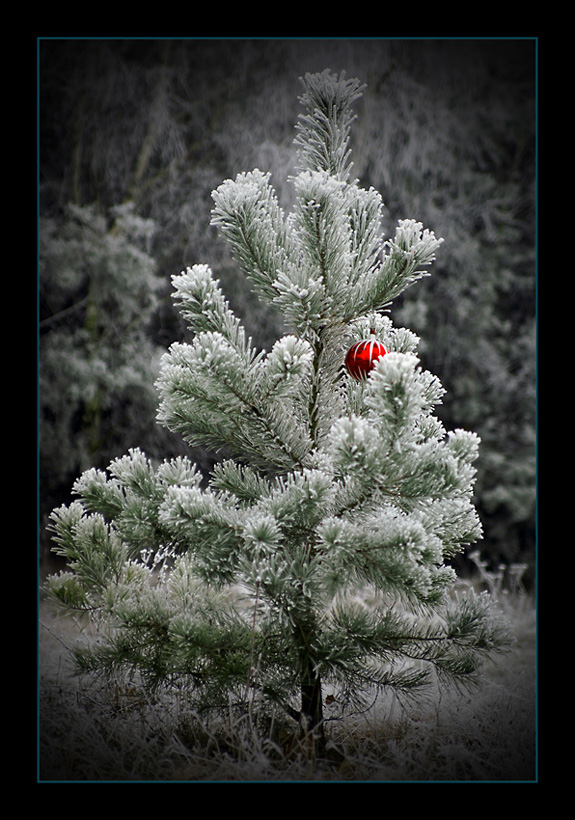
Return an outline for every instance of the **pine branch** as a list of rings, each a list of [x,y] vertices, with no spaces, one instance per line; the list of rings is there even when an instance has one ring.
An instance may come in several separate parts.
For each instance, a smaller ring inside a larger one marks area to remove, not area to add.
[[[339,179],[344,180],[349,176],[351,165],[348,161],[350,152],[348,148],[350,127],[355,117],[350,106],[362,95],[365,86],[356,79],[345,79],[345,72],[341,72],[339,77],[326,70],[318,74],[306,74],[301,81],[305,90],[299,99],[309,113],[300,115],[300,121],[296,126],[298,133],[295,142],[299,149],[300,167],[304,170],[318,170],[325,171]]]
[[[257,292],[271,301],[279,294],[275,282],[278,271],[284,271],[290,268],[290,239],[275,193],[269,184],[269,174],[263,174],[256,169],[252,172],[238,174],[235,180],[226,180],[212,194],[215,206],[212,212],[211,224],[215,225],[226,239],[244,272],[253,283]]]

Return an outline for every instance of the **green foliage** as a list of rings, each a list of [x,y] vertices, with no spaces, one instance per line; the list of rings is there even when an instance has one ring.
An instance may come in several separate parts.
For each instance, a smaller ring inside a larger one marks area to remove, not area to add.
[[[313,103],[300,118],[295,145],[291,125],[297,118],[297,75],[318,65],[340,66],[368,82],[356,122],[346,95],[357,81],[343,78],[341,94],[328,71],[322,82],[332,84],[341,110],[331,136],[342,146],[352,132],[355,139],[353,173],[362,180],[355,238],[359,269],[379,252],[377,219],[362,219],[363,209],[380,209],[379,189],[385,194],[384,229],[391,238],[395,220],[413,214],[444,240],[433,275],[397,297],[392,307],[395,324],[409,326],[421,337],[420,354],[425,367],[440,376],[448,391],[439,413],[447,428],[460,425],[476,431],[483,441],[474,496],[485,528],[483,555],[532,562],[535,534],[535,275],[536,43],[535,39],[431,40],[147,40],[45,40],[39,43],[41,127],[40,207],[43,234],[48,215],[58,237],[68,230],[62,203],[95,204],[98,214],[109,215],[111,206],[128,202],[158,228],[147,248],[165,284],[185,260],[210,259],[224,290],[257,346],[269,349],[284,332],[282,313],[252,293],[253,285],[231,261],[227,246],[210,227],[206,198],[238,166],[270,170],[278,200],[287,211],[296,195],[289,175],[298,155],[302,171],[330,170],[321,158],[321,132],[331,129],[326,119],[314,120],[313,112],[330,110],[320,85],[303,92]],[[74,363],[82,358],[64,333],[54,342],[61,359],[41,385],[42,413],[42,513],[67,499],[71,481],[84,466],[105,466],[112,457],[136,443],[158,458],[185,452],[185,444],[153,423],[148,402],[156,403],[153,391],[142,392],[155,378],[157,361],[152,358],[136,389],[134,380],[123,390],[104,360],[98,362],[98,398],[88,400],[85,417],[79,401],[72,405],[71,391],[84,380]],[[41,342],[67,319],[84,321],[80,312],[61,313],[81,300],[59,301],[66,268],[47,276],[41,252]],[[178,313],[159,304],[147,333],[164,348],[182,333]],[[316,312],[317,289],[307,289],[305,276],[284,280],[280,271],[278,283],[301,290],[309,312]],[[350,180],[349,141],[342,147],[341,182]],[[298,135],[314,128],[318,137],[309,153]],[[207,470],[213,465],[209,454],[197,450],[193,455]],[[103,434],[90,436],[90,452],[86,455],[84,426],[98,430]],[[143,346],[136,343],[129,359],[135,362]],[[100,245],[98,231],[85,238]]]
[[[356,79],[346,79],[343,71],[338,78],[327,69],[321,73],[306,75],[304,86],[305,91],[299,99],[309,113],[301,114],[297,126],[298,134],[295,140],[298,150],[300,168],[304,170],[325,171],[330,176],[344,181],[348,179],[351,166],[348,159],[351,152],[348,147],[350,127],[355,117],[351,106],[362,94],[365,87]]]
[[[400,221],[394,239],[385,243],[380,232],[380,199],[346,179],[348,102],[356,98],[358,85],[326,73],[305,78],[309,103],[323,99],[320,114],[313,107],[298,142],[309,145],[305,168],[294,180],[295,210],[285,219],[264,175],[257,171],[226,181],[214,194],[214,220],[258,294],[280,308],[292,332],[278,341],[269,353],[255,350],[206,265],[193,265],[173,280],[179,306],[193,334],[190,342],[176,342],[163,357],[157,387],[160,397],[158,420],[187,441],[223,451],[223,459],[206,484],[189,459],[168,460],[156,467],[138,448],[111,462],[106,472],[90,469],[73,486],[79,501],[51,514],[56,543],[78,579],[74,588],[68,576],[49,580],[50,593],[66,607],[84,591],[85,602],[107,625],[106,640],[78,654],[81,668],[111,673],[122,667],[140,673],[149,685],[185,685],[199,708],[241,706],[252,700],[278,704],[299,717],[315,730],[322,726],[322,683],[333,683],[342,702],[357,706],[369,688],[394,687],[408,693],[422,686],[434,671],[447,680],[471,680],[485,653],[505,647],[506,634],[485,596],[455,602],[450,596],[456,576],[446,561],[478,538],[481,528],[472,499],[479,437],[459,429],[449,434],[433,415],[445,392],[437,378],[422,368],[416,353],[417,337],[381,314],[384,305],[418,278],[433,259],[441,241],[414,219]],[[373,326],[388,351],[365,381],[357,383],[341,367],[345,346]],[[358,588],[373,589],[377,604],[368,612],[351,603]],[[318,151],[318,137],[330,133],[335,138]],[[329,167],[313,167],[319,155]]]

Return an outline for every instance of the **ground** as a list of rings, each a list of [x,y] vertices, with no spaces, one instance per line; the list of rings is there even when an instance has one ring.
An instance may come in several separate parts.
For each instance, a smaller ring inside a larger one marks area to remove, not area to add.
[[[259,737],[248,725],[228,720],[213,725],[185,713],[177,696],[151,702],[137,687],[120,682],[105,686],[98,681],[71,677],[69,648],[80,632],[71,618],[59,618],[41,601],[39,641],[39,782],[89,782],[212,781],[216,782],[261,781],[296,782],[315,780],[363,782],[536,782],[536,670],[535,607],[529,595],[498,592],[500,605],[511,624],[516,641],[512,651],[486,664],[482,684],[474,693],[433,691],[426,700],[403,708],[392,696],[379,699],[366,713],[327,724],[333,759],[319,766],[307,758],[293,736],[277,731],[273,740]],[[326,715],[331,713],[327,698]]]

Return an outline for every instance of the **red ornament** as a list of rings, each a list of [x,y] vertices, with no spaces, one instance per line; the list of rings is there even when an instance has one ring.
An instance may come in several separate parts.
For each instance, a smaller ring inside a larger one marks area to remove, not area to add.
[[[359,342],[353,345],[348,351],[345,358],[345,365],[348,372],[353,378],[359,381],[365,379],[374,367],[377,360],[385,355],[387,351],[383,344],[375,339],[375,331],[372,331],[372,338]]]

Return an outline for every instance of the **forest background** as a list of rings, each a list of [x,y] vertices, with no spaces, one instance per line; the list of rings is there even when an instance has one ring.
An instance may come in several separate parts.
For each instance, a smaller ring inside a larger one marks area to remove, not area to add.
[[[210,224],[211,191],[227,178],[256,167],[267,173],[286,212],[293,192],[288,180],[295,167],[294,125],[299,113],[300,76],[328,68],[358,78],[368,86],[354,108],[359,118],[352,128],[353,172],[363,187],[373,186],[383,195],[387,234],[400,218],[415,218],[445,239],[431,275],[393,303],[390,318],[420,335],[419,353],[424,367],[439,377],[447,392],[437,414],[449,430],[460,426],[482,436],[475,501],[485,530],[480,549],[492,564],[526,564],[525,585],[534,579],[536,525],[536,42],[531,39],[441,40],[392,39],[140,40],[47,39],[39,41],[39,456],[41,557],[47,562],[46,519],[53,507],[69,502],[72,483],[88,467],[103,467],[133,446],[160,460],[186,452],[207,472],[215,456],[189,447],[154,421],[158,401],[154,387],[160,356],[172,342],[185,339],[187,333],[171,299],[171,276],[196,263],[209,264],[256,345],[268,350],[285,331],[278,316],[258,301]]]

